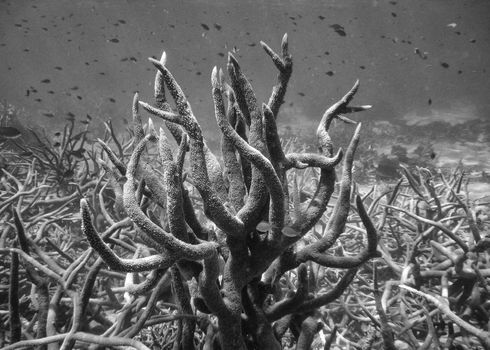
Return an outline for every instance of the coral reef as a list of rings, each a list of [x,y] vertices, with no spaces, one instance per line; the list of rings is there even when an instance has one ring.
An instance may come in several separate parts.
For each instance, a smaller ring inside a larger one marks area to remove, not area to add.
[[[221,146],[224,168],[219,164],[218,159],[206,145],[199,123],[181,88],[166,66],[166,54],[159,60],[150,59],[158,70],[155,83],[155,106],[140,101],[137,95],[134,102],[134,149],[127,166],[112,156],[114,163],[127,179],[124,185],[124,207],[131,220],[156,250],[155,254],[135,259],[120,259],[105,243],[93,227],[87,202],[82,200],[83,230],[91,245],[113,270],[125,272],[157,271],[171,268],[179,304],[182,309],[192,310],[188,300],[190,294],[196,308],[217,318],[216,335],[223,349],[244,349],[252,347],[279,349],[281,336],[272,328],[276,321],[296,317],[302,328],[298,340],[301,349],[308,349],[318,326],[313,311],[333,300],[348,286],[359,266],[376,255],[377,235],[359,197],[356,201],[358,213],[367,230],[367,246],[354,257],[338,256],[327,253],[343,231],[350,208],[352,160],[359,141],[360,124],[356,129],[344,158],[340,194],[324,237],[313,243],[304,245],[301,239],[322,217],[335,187],[335,167],[342,159],[342,150],[334,154],[329,132],[331,122],[336,118],[350,122],[343,114],[365,110],[370,106],[351,107],[350,103],[358,88],[358,83],[340,100],[324,113],[317,130],[319,153],[284,153],[277,132],[276,120],[292,70],[292,59],[285,34],[282,43],[282,55],[277,54],[264,43],[260,43],[279,71],[278,81],[267,104],[259,105],[252,87],[233,55],[229,53],[227,68],[232,85],[224,83],[223,72],[215,67],[210,75],[216,120],[222,134]],[[306,285],[307,265],[311,261],[322,266],[350,269],[333,290],[323,295],[310,296]],[[309,201],[301,203],[296,193],[292,193],[293,205],[290,209],[288,171],[316,167],[321,172],[315,193]],[[272,305],[265,305],[267,295],[277,289],[281,275],[293,269],[298,269],[298,289],[295,294]],[[157,132],[149,121],[148,134],[144,135],[138,106],[164,120],[179,146],[177,156],[173,156],[165,131]],[[141,162],[142,154],[150,142],[157,142],[163,170],[163,181],[149,185],[156,180],[148,178],[148,165]],[[167,223],[156,222],[142,210],[141,188],[148,187],[148,196],[166,210]],[[200,195],[205,215],[214,224],[213,229],[203,227],[187,197],[186,178]],[[183,348],[192,348],[195,321],[184,319],[182,331]],[[166,97],[166,89],[175,101],[176,113],[171,109]],[[191,295],[181,276],[196,285]],[[184,158],[189,153],[190,170],[184,173]],[[222,94],[227,96],[227,108]]]
[[[89,349],[125,346],[141,349],[302,349],[365,348],[427,348],[445,343],[448,347],[481,344],[489,348],[487,288],[489,238],[485,203],[472,203],[462,195],[464,176],[456,172],[447,177],[439,173],[439,184],[429,169],[417,168],[415,173],[402,166],[403,177],[394,186],[374,187],[361,196],[353,177],[354,156],[360,140],[361,125],[351,121],[345,114],[367,110],[370,106],[350,106],[360,82],[324,112],[316,131],[318,152],[291,149],[291,145],[280,141],[277,124],[292,69],[292,59],[285,34],[279,55],[262,41],[261,45],[279,72],[269,100],[260,106],[252,86],[233,54],[229,53],[227,65],[230,84],[216,66],[211,72],[211,91],[217,123],[221,133],[221,155],[215,155],[206,143],[199,122],[176,79],[167,67],[166,55],[149,61],[156,67],[154,103],[143,102],[136,93],[132,107],[133,120],[128,139],[118,140],[109,122],[105,136],[90,147],[85,142],[86,133],[76,134],[67,126],[61,151],[48,142],[41,150],[26,145],[25,152],[38,152],[29,163],[25,155],[11,155],[14,166],[4,166],[0,190],[0,254],[11,258],[0,262],[2,287],[0,295],[9,301],[2,303],[2,321],[9,330],[7,349],[30,348],[67,350],[89,343]],[[330,132],[334,119],[355,127],[347,149],[335,151]],[[151,118],[144,124],[141,109],[163,120],[168,130],[156,129]],[[60,179],[60,172],[70,168],[69,183]],[[74,203],[80,201],[80,217],[73,217]],[[407,157],[404,148],[393,148],[399,158]],[[173,148],[168,131],[177,143]],[[176,104],[172,109],[167,93]]]

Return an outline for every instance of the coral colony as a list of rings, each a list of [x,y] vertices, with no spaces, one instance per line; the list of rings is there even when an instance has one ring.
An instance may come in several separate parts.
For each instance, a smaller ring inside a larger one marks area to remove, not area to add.
[[[475,342],[490,346],[490,333],[475,324],[474,309],[487,315],[480,302],[467,312],[465,320],[454,313],[448,303],[447,280],[460,284],[466,299],[482,294],[488,273],[478,269],[478,255],[489,247],[472,210],[459,194],[463,177],[455,174],[436,187],[430,173],[405,171],[405,179],[381,194],[375,189],[360,197],[352,180],[353,157],[359,142],[361,126],[344,115],[369,109],[370,105],[350,106],[359,86],[358,81],[341,99],[325,111],[316,130],[318,153],[287,151],[279,137],[276,124],[293,68],[287,35],[283,36],[280,55],[261,41],[261,45],[280,73],[267,103],[260,105],[251,84],[232,53],[227,54],[228,84],[222,70],[215,67],[211,74],[211,92],[221,139],[221,156],[216,156],[206,144],[198,120],[180,86],[167,67],[166,56],[149,60],[156,68],[154,103],[146,103],[136,94],[133,101],[133,123],[129,141],[119,141],[108,123],[109,134],[85,155],[85,174],[80,174],[76,159],[69,163],[70,179],[65,192],[53,196],[48,180],[37,178],[36,161],[27,165],[24,183],[6,168],[0,213],[15,222],[16,239],[8,241],[9,228],[2,236],[0,253],[10,257],[9,306],[7,348],[71,349],[88,343],[91,349],[128,345],[137,349],[162,348],[185,349],[325,349],[351,346],[367,348],[379,343],[387,350],[404,345],[427,349],[440,338],[456,340],[455,327],[466,335],[468,344]],[[335,150],[329,132],[334,120],[357,125],[346,151]],[[68,208],[80,199],[82,236],[72,225],[63,224],[61,219],[75,221]],[[140,114],[141,108],[164,121],[168,131],[156,130],[151,119],[145,125]],[[65,143],[79,153],[82,148],[67,130]],[[435,327],[432,317],[436,312],[445,324]],[[470,229],[467,238],[457,232],[467,223]],[[441,279],[442,291],[431,287],[432,280]],[[173,151],[168,132],[179,146]],[[32,305],[27,308],[23,295],[29,295]],[[48,164],[49,152],[37,160]],[[428,247],[436,251],[438,257],[426,254]],[[176,102],[173,110],[166,93]],[[337,183],[336,168],[343,168]],[[364,263],[381,256],[374,265]],[[441,335],[447,323],[449,335]],[[431,295],[442,292],[443,300]],[[352,325],[352,336],[345,332]]]

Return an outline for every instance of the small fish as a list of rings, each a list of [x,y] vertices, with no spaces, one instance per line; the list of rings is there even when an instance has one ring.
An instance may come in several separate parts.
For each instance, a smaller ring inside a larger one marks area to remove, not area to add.
[[[51,80],[46,78],[46,79],[41,80],[41,83],[46,83],[46,84],[51,82]]]
[[[119,39],[115,38],[111,38],[113,39],[109,39],[108,41],[114,43],[119,43]]]
[[[303,97],[306,95],[302,92],[300,92],[297,94]]]
[[[291,227],[287,226],[285,226],[281,231],[283,235],[285,235],[287,237],[296,237],[300,235],[300,233],[301,232],[297,231]]]
[[[203,23],[200,24],[202,28],[206,30],[210,30],[210,28],[207,24]]]
[[[62,144],[60,142],[56,142],[52,145],[55,147],[58,147]]]
[[[414,53],[418,55],[421,58],[425,60],[428,56],[428,52],[423,52],[418,48],[414,48]]]
[[[83,158],[83,153],[84,155],[85,150],[84,148],[80,148],[80,149],[71,152],[72,155],[78,158]]]
[[[324,20],[326,18],[324,16],[320,15],[318,17],[320,20]]]
[[[271,226],[268,222],[264,221],[262,221],[256,226],[256,230],[260,232],[268,232],[266,231],[270,230]]]
[[[449,64],[445,62],[442,62],[440,63],[442,67],[447,69],[448,67],[449,69]]]
[[[54,116],[54,114],[50,112],[46,112],[41,114],[46,117],[53,118]]]
[[[455,22],[447,24],[447,27],[454,28],[457,26],[457,23],[453,23]]]
[[[219,31],[223,28],[222,27],[220,24],[216,23],[214,23],[214,27]]]
[[[346,35],[346,33],[344,27],[338,24],[334,24],[329,26],[334,29],[335,32],[341,36],[345,37]]]
[[[325,74],[329,76],[333,76],[334,74],[334,72],[332,71],[327,71]]]
[[[16,128],[12,127],[0,127],[0,137],[4,138],[13,139],[17,138],[21,136],[21,132]]]
[[[432,100],[430,97],[428,100],[428,105],[431,105],[432,104]]]

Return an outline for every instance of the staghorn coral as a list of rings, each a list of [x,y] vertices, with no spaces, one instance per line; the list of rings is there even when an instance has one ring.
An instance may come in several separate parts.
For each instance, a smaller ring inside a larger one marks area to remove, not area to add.
[[[212,71],[211,92],[221,133],[221,156],[216,156],[207,146],[198,123],[182,91],[166,67],[166,55],[152,61],[157,68],[154,106],[133,97],[133,124],[128,137],[118,141],[109,121],[105,136],[92,145],[87,140],[83,159],[75,157],[68,163],[79,171],[63,192],[58,191],[57,169],[36,158],[27,162],[21,155],[7,154],[12,160],[0,179],[0,338],[3,349],[32,348],[43,349],[104,348],[124,346],[140,349],[158,348],[165,349],[265,349],[414,348],[489,348],[489,264],[488,203],[468,197],[467,178],[457,169],[451,174],[434,174],[427,168],[402,168],[404,177],[393,186],[377,184],[359,197],[357,184],[352,181],[353,160],[360,134],[360,124],[355,129],[348,150],[335,152],[329,132],[333,119],[344,120],[347,129],[353,122],[342,114],[370,108],[348,106],[358,88],[358,82],[344,97],[326,111],[317,130],[319,153],[296,150],[279,139],[276,122],[292,67],[285,36],[280,56],[262,42],[280,73],[268,103],[259,107],[251,85],[235,59],[230,55],[228,65],[230,84],[225,83],[223,72],[216,68]],[[156,131],[150,118],[145,128],[139,107],[161,116],[178,146],[174,153],[164,130]],[[75,139],[68,126],[66,144],[78,145]],[[166,98],[167,89],[178,106],[174,111]],[[337,184],[335,169],[342,161],[342,174]],[[381,254],[371,267],[366,261]],[[76,215],[80,199],[81,217]]]
[[[337,118],[351,123],[343,114],[367,110],[370,106],[351,107],[350,103],[359,86],[358,81],[346,95],[324,113],[317,130],[319,153],[285,154],[277,132],[276,122],[292,70],[292,62],[286,34],[282,41],[282,55],[277,54],[265,43],[261,43],[280,73],[267,104],[259,105],[252,86],[233,55],[229,53],[227,68],[232,85],[224,82],[223,72],[215,67],[210,76],[217,123],[221,133],[223,167],[206,144],[198,121],[181,88],[167,67],[165,52],[160,60],[149,59],[158,70],[155,81],[155,106],[141,101],[136,94],[133,105],[134,147],[127,165],[104,145],[117,170],[126,177],[123,192],[125,211],[150,246],[153,255],[128,259],[119,258],[93,226],[87,200],[81,200],[83,230],[91,246],[111,269],[123,272],[160,271],[171,268],[176,297],[182,310],[192,313],[191,299],[196,310],[216,317],[217,327],[209,328],[205,348],[213,348],[213,339],[217,337],[222,349],[281,348],[281,338],[287,328],[299,323],[298,349],[308,349],[319,328],[315,310],[339,297],[353,279],[359,266],[376,255],[377,233],[364,208],[360,196],[356,197],[357,212],[366,228],[367,244],[356,256],[339,256],[327,252],[335,243],[344,229],[350,208],[352,161],[359,141],[360,123],[356,129],[343,161],[340,195],[329,220],[325,235],[313,243],[305,244],[303,238],[324,214],[335,187],[336,176],[335,167],[342,161],[343,153],[340,149],[335,155],[329,133],[331,122]],[[317,188],[309,201],[301,202],[293,188],[294,207],[290,208],[288,171],[313,167],[320,169]],[[349,269],[337,285],[326,293],[314,296],[309,289],[306,277],[314,272],[306,267],[310,261],[322,266]],[[138,106],[163,119],[179,146],[177,157],[173,155],[165,131],[155,131],[150,118],[145,136]],[[281,297],[274,303],[267,303],[266,298],[278,290],[280,277],[294,268],[298,270],[298,287],[294,295]],[[143,152],[157,142],[163,174],[158,185],[149,185],[155,182],[152,166],[142,159]],[[195,320],[188,318],[182,320],[178,337],[184,349],[194,348]],[[196,208],[190,203],[188,182],[198,191],[206,217],[214,224],[212,230],[197,219]],[[154,201],[164,210],[166,222],[159,222],[148,210],[147,201]],[[176,111],[172,110],[166,98],[166,89],[175,102]],[[188,152],[190,168],[186,172],[183,166]],[[156,277],[149,284],[155,284],[160,280]],[[282,321],[282,332],[276,329]]]

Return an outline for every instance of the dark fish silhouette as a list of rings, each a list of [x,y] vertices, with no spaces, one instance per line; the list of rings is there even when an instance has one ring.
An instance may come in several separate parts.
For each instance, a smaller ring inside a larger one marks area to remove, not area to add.
[[[346,35],[346,33],[344,27],[338,24],[334,24],[329,26],[334,29],[335,32],[341,36],[345,37]]]
[[[325,74],[329,76],[333,76],[334,74],[334,72],[332,71],[327,71]]]
[[[53,118],[54,116],[54,114],[50,112],[46,112],[41,114],[46,117]]]
[[[223,28],[222,27],[220,24],[216,23],[214,23],[214,27],[219,31]]]
[[[17,138],[21,136],[21,132],[17,129],[13,127],[0,127],[0,137],[3,138],[13,139]]]
[[[83,148],[78,149],[80,150],[72,151],[71,154],[72,155],[78,158],[83,158],[83,154],[85,151],[85,149]]]
[[[114,43],[119,43],[119,39],[115,38],[111,38],[113,39],[109,39],[108,41]]]
[[[41,83],[46,83],[46,84],[51,82],[50,79],[43,79],[42,81],[41,79]]]
[[[422,52],[419,48],[415,48],[414,51],[414,53],[418,55],[421,58],[425,60],[428,56],[428,52]]]
[[[203,29],[208,30],[211,28],[206,24],[202,23],[200,24]]]
[[[442,62],[440,63],[443,68],[449,68],[449,64],[445,62]]]

